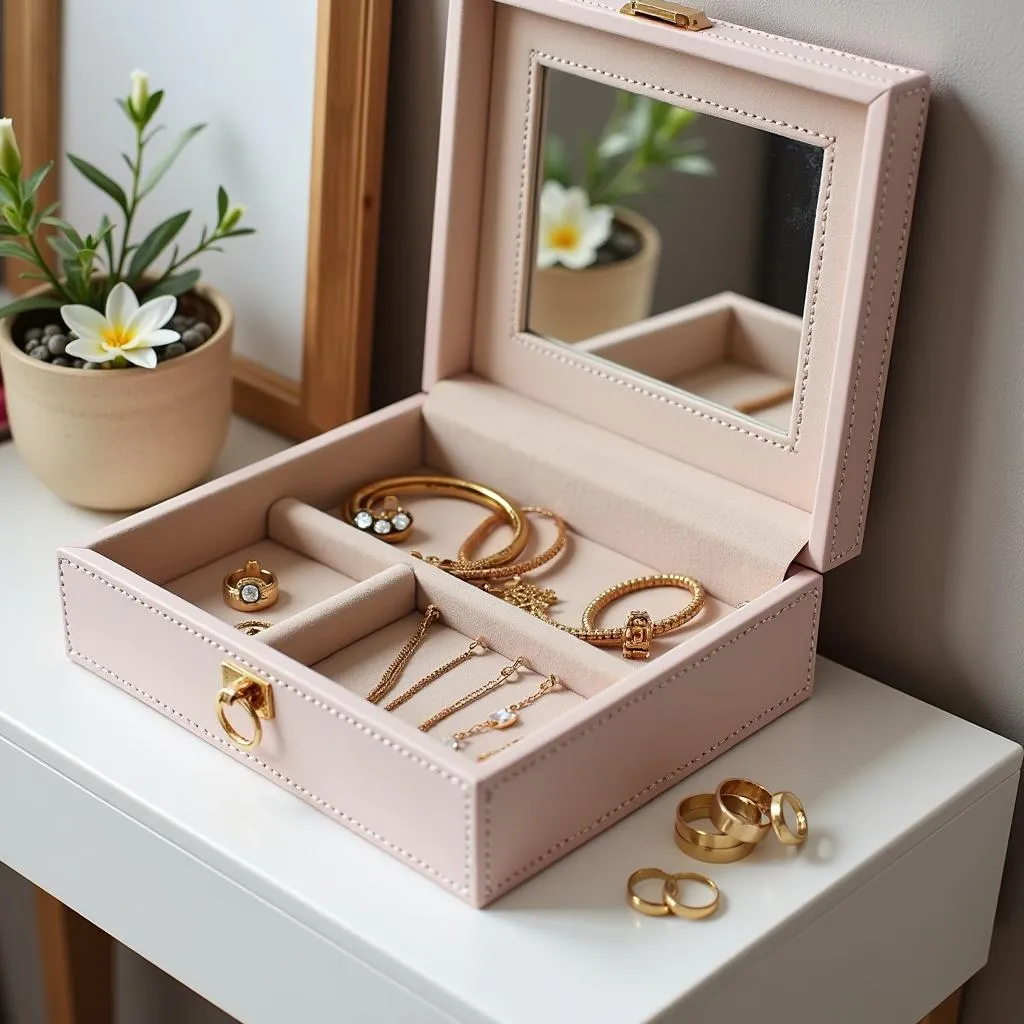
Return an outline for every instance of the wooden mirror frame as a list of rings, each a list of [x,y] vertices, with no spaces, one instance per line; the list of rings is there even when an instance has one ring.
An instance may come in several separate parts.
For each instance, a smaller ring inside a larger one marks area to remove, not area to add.
[[[318,0],[312,148],[301,379],[296,382],[244,356],[234,356],[234,411],[290,437],[300,440],[354,419],[368,411],[391,13],[392,0]],[[3,0],[3,104],[6,114],[16,119],[19,143],[26,166],[37,166],[60,154],[60,106],[61,0]],[[59,161],[40,191],[43,206],[59,198]],[[27,284],[8,268],[6,285],[13,292],[23,292]]]

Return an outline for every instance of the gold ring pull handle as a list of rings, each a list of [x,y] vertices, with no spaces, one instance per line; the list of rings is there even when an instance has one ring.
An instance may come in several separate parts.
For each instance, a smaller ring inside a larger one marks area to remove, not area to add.
[[[257,747],[261,742],[263,733],[262,720],[274,719],[273,695],[270,685],[229,662],[223,662],[222,667],[222,686],[216,696],[216,708],[218,721],[231,742],[241,749],[247,750]],[[241,706],[249,717],[252,727],[252,735],[247,737],[240,732],[227,717],[227,708]]]

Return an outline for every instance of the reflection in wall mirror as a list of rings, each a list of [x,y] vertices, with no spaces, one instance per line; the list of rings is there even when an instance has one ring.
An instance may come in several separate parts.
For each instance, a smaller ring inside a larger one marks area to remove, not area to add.
[[[821,147],[548,68],[545,75],[540,164],[536,178],[532,270],[526,316],[526,329],[674,386],[783,432],[789,432],[823,163]]]

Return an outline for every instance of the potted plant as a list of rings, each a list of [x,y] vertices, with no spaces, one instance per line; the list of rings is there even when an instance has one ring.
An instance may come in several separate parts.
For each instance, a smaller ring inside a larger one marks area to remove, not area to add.
[[[150,166],[145,159],[158,128],[152,123],[165,94],[150,91],[147,74],[135,71],[130,95],[117,101],[135,131],[133,155],[123,155],[131,173],[127,188],[89,162],[69,154],[71,165],[117,205],[116,223],[104,215],[94,232],[82,233],[57,215],[57,205],[39,210],[35,196],[52,163],[25,177],[11,120],[0,120],[0,256],[30,264],[22,277],[42,282],[37,289],[0,309],[0,361],[13,440],[26,464],[51,490],[72,503],[96,509],[129,510],[150,504],[193,486],[209,469],[224,443],[230,414],[233,313],[228,301],[216,290],[199,284],[200,271],[188,264],[226,239],[253,233],[239,224],[245,208],[231,204],[223,187],[218,189],[216,227],[202,229],[197,243],[183,252],[177,240],[192,213],[185,210],[162,222],[138,242],[132,232],[141,202],[153,192],[187,144],[206,126],[192,125]],[[59,271],[52,271],[41,251],[48,243],[58,255]]]
[[[575,161],[562,137],[548,133],[543,150],[543,181],[538,208],[535,263],[530,294],[529,328],[539,334],[574,343],[649,316],[662,242],[656,226],[625,204],[628,199],[652,192],[662,171],[707,176],[715,173],[703,139],[690,134],[700,116],[697,112],[632,93],[619,92],[612,112],[596,141],[583,138]]]

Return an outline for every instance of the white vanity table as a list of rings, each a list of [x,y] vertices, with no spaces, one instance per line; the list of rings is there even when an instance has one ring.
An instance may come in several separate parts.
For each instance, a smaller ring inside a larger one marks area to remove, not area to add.
[[[132,699],[65,660],[62,652],[53,548],[92,531],[103,518],[67,507],[27,475],[11,444],[0,446],[0,564],[7,584],[0,593],[0,860],[247,1024],[288,1021],[487,1022],[589,1021],[628,1024],[657,1020],[726,1024],[748,1019],[770,1024],[914,1024],[985,964],[1021,759],[1020,747],[825,660],[812,699],[484,911],[473,910],[304,804],[219,754]],[[768,845],[740,864],[702,866],[684,859],[672,842],[673,805],[683,795],[710,789],[725,775],[745,775],[796,791],[808,806],[813,838],[798,855]],[[705,922],[639,918],[624,903],[625,878],[645,865],[709,872],[723,890],[723,910]],[[271,451],[279,443],[247,424],[237,423],[226,462],[237,465]]]

